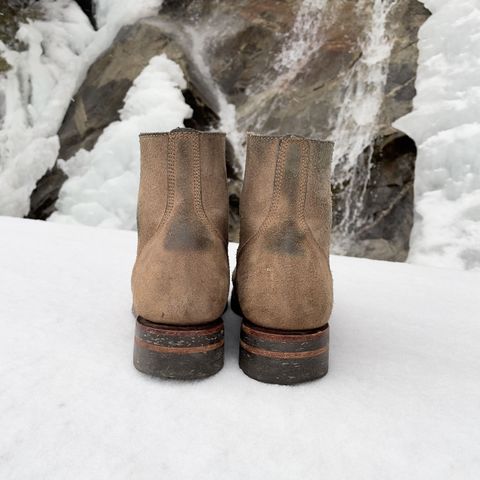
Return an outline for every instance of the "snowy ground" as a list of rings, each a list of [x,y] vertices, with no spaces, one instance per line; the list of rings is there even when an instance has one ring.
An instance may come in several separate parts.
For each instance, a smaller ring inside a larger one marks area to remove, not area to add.
[[[61,479],[296,479],[420,479],[477,480],[480,476],[480,321],[480,274],[333,256],[336,302],[332,320],[331,371],[323,380],[298,387],[269,386],[247,378],[237,367],[239,319],[229,311],[226,315],[226,366],[216,377],[198,382],[161,381],[139,374],[132,366],[133,319],[130,312],[129,278],[135,251],[135,233],[0,217],[0,292],[0,320],[3,333],[0,342],[0,479],[17,480],[36,478]]]

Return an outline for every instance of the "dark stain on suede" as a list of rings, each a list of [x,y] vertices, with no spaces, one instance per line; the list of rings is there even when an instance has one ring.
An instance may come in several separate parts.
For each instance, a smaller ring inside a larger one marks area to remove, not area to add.
[[[266,233],[267,243],[267,248],[271,251],[282,254],[299,256],[304,254],[305,248],[304,250],[305,234],[294,220],[286,220],[279,224],[276,224],[268,229]]]
[[[267,239],[267,248],[271,251],[287,255],[304,255],[304,250],[305,235],[298,222],[299,214],[298,210],[299,208],[301,190],[300,179],[300,173],[302,162],[302,156],[301,147],[298,142],[289,142],[284,146],[286,149],[286,155],[283,178],[280,191],[280,209],[284,218],[283,220],[278,220],[270,227],[266,233]]]
[[[186,251],[202,251],[210,249],[213,243],[210,237],[208,229],[202,223],[192,212],[174,215],[168,227],[164,244],[165,249],[169,250]]]
[[[298,197],[300,193],[300,172],[302,160],[300,145],[297,142],[288,144],[287,149],[286,160],[284,170],[284,176],[282,188],[282,194],[290,215],[291,214],[295,214],[295,208],[298,201]]]

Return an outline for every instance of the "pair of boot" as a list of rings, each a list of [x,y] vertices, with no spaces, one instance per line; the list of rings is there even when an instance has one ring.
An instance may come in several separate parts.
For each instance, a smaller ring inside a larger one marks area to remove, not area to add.
[[[292,384],[320,378],[328,372],[328,320],[331,312],[333,292],[329,260],[331,217],[330,168],[333,144],[296,136],[267,136],[248,134],[245,177],[240,205],[240,241],[233,278],[232,309],[243,317],[240,342],[240,368],[251,377],[267,383]],[[139,371],[162,378],[197,379],[212,375],[222,369],[224,353],[224,327],[221,317],[227,306],[229,289],[228,240],[228,201],[224,134],[175,128],[172,132],[140,134],[141,169],[138,205],[138,239],[137,256],[132,275],[133,306],[136,317],[134,364]]]

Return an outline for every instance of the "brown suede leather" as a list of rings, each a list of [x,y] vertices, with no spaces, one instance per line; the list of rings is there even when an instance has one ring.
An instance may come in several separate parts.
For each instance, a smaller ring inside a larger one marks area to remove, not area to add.
[[[136,314],[150,321],[175,325],[188,325],[205,323],[220,318],[228,298],[229,282],[229,272],[227,252],[228,232],[228,200],[225,155],[225,135],[221,133],[199,132],[188,129],[176,129],[171,132],[140,135],[141,161],[140,185],[138,203],[138,239],[137,256],[132,275],[133,308]]]
[[[294,136],[274,137],[249,134],[247,138],[247,159],[245,177],[240,206],[241,221],[240,244],[237,255],[237,267],[234,276],[234,283],[240,307],[245,317],[257,325],[269,328],[291,330],[317,328],[327,323],[332,309],[333,291],[329,260],[331,213],[330,167],[333,144]]]

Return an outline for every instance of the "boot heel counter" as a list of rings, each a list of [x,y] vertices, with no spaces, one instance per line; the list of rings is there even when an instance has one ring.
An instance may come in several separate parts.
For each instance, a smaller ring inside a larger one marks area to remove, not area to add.
[[[196,324],[211,321],[219,317],[222,313],[228,298],[229,282],[228,262],[225,250],[217,238],[212,238],[209,248],[199,249],[169,249],[164,246],[167,241],[166,235],[163,240],[146,245],[134,267],[132,277],[132,287],[134,302],[134,309],[137,314],[152,321],[174,324]]]
[[[240,307],[245,317],[256,324],[268,328],[279,328],[289,330],[318,328],[327,323],[331,313],[333,301],[333,286],[328,261],[317,246],[309,242],[300,251],[296,250],[293,254],[287,251],[275,251],[270,248],[271,239],[262,237],[256,242],[248,245],[242,254],[243,258],[237,266],[236,288]]]

